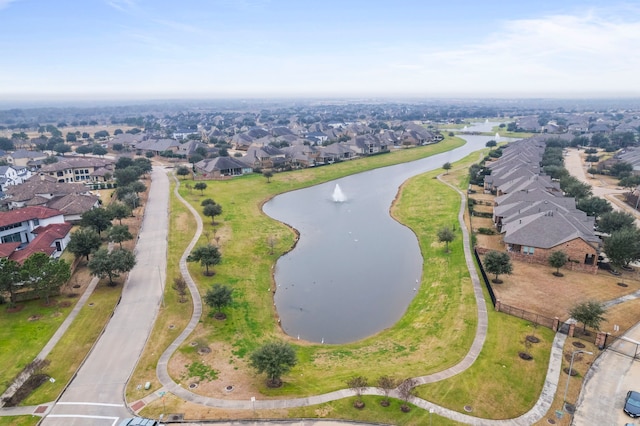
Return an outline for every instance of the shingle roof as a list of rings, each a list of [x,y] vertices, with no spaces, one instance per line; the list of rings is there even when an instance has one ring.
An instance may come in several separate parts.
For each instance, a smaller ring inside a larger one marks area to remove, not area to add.
[[[553,211],[536,213],[505,225],[505,231],[504,242],[508,244],[515,244],[543,248],[551,248],[568,241],[580,238],[588,242],[595,243],[601,241],[594,233],[581,223],[568,216]]]

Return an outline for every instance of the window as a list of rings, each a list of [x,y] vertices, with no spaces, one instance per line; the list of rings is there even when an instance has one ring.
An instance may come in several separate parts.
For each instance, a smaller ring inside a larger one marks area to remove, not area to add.
[[[522,249],[522,253],[524,254],[533,255],[535,250],[534,247],[523,246]]]

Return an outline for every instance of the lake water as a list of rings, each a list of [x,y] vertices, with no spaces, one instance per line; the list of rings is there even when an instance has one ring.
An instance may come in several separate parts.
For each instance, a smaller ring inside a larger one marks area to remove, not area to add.
[[[454,150],[416,161],[374,170],[350,176],[308,188],[279,195],[264,205],[264,212],[271,217],[292,226],[300,232],[300,238],[295,249],[280,258],[275,267],[276,292],[274,299],[283,330],[290,336],[319,343],[343,343],[355,341],[370,336],[391,326],[401,318],[415,294],[420,282],[423,262],[416,237],[413,232],[390,217],[389,210],[401,184],[410,177],[441,167],[446,162],[454,162],[481,148],[496,136],[465,135],[466,144]],[[498,123],[481,123],[468,129],[476,131],[489,131]],[[337,183],[346,197],[345,202],[334,202],[333,195]]]

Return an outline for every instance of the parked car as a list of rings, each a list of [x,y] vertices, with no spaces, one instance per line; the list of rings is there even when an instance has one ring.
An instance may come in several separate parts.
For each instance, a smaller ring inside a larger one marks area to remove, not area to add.
[[[628,391],[625,401],[625,404],[623,409],[625,413],[634,418],[640,417],[640,392],[632,391]]]
[[[119,424],[119,426],[161,426],[163,425],[156,420],[139,417],[134,417],[132,418],[127,418],[122,420]]]

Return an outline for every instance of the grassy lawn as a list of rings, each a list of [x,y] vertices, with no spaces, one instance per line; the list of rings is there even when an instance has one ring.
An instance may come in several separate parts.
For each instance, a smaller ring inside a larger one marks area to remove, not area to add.
[[[234,289],[234,307],[227,309],[228,320],[220,322],[205,316],[191,338],[176,354],[169,367],[175,380],[186,385],[191,379],[185,374],[188,363],[202,361],[218,372],[218,380],[200,385],[195,392],[214,397],[226,397],[220,390],[225,384],[234,384],[237,388],[231,398],[243,399],[258,395],[262,398],[311,395],[346,387],[346,380],[354,375],[364,375],[372,384],[382,374],[403,378],[428,374],[442,370],[459,362],[466,353],[474,336],[476,324],[476,309],[469,274],[465,265],[459,228],[448,255],[444,251],[444,245],[437,242],[436,232],[441,226],[453,226],[459,206],[459,195],[434,179],[440,170],[413,177],[402,188],[391,214],[416,232],[425,262],[421,287],[404,316],[395,326],[363,341],[342,345],[319,345],[296,341],[283,334],[276,325],[270,289],[272,285],[270,272],[273,262],[292,245],[294,235],[289,229],[265,217],[259,209],[263,201],[276,193],[342,176],[340,169],[323,168],[287,174],[278,174],[270,185],[262,177],[250,177],[222,182],[209,182],[204,195],[183,188],[181,194],[199,210],[199,201],[210,196],[223,206],[223,214],[213,232],[201,239],[216,240],[221,246],[223,261],[216,269],[215,277],[204,277],[198,265],[189,266],[202,291],[214,282],[231,284]],[[490,339],[491,348],[486,348],[466,383],[480,383],[490,389],[509,389],[512,385],[526,387],[510,397],[506,391],[502,402],[510,405],[501,409],[499,415],[524,413],[535,400],[544,381],[552,332],[540,330],[537,334],[544,340],[531,350],[535,358],[515,380],[507,373],[491,376],[495,369],[496,355],[505,350],[498,361],[515,369],[517,360],[507,363],[506,353],[517,353],[528,330],[523,321],[500,314],[492,314],[492,331],[505,330]],[[237,417],[273,416],[344,418],[400,424],[427,424],[429,413],[415,408],[405,416],[396,407],[380,408],[377,397],[364,397],[368,407],[361,411],[352,408],[350,399],[316,406],[273,412],[245,413]],[[279,389],[266,389],[263,377],[257,376],[246,366],[246,356],[262,342],[275,338],[289,340],[297,349],[299,363],[285,379],[285,385]],[[238,413],[199,407],[173,399],[171,412],[186,412],[188,418],[235,418]],[[456,164],[447,179],[466,189],[466,168],[479,157],[477,152]],[[469,399],[475,412],[493,416],[495,403],[489,398],[483,400]],[[441,383],[443,405],[452,393],[445,390],[461,387],[461,375]],[[189,343],[203,339],[211,347],[213,355],[202,357]],[[150,414],[161,412],[161,403],[155,401],[143,411]],[[275,255],[269,256],[268,236],[276,236]],[[456,424],[438,417],[438,424]],[[323,172],[323,176],[299,176]],[[434,401],[433,393],[424,398]],[[349,162],[337,165],[353,167]],[[424,194],[430,194],[427,203]]]
[[[253,390],[272,397],[309,395],[342,388],[349,377],[356,373],[364,375],[373,380],[383,372],[407,377],[437,371],[457,363],[466,353],[475,332],[475,311],[469,276],[465,266],[460,237],[451,244],[452,254],[444,254],[443,245],[433,243],[438,228],[451,222],[459,206],[458,195],[441,184],[433,184],[435,172],[423,176],[417,185],[403,188],[394,214],[418,234],[423,256],[430,260],[424,265],[422,286],[403,319],[393,327],[373,337],[352,344],[332,346],[291,342],[297,347],[299,363],[281,389],[266,389],[261,377],[250,377]],[[276,338],[288,339],[277,326],[270,289],[272,285],[271,270],[274,261],[292,245],[295,236],[292,231],[262,214],[260,207],[263,201],[278,193],[360,171],[366,167],[387,165],[394,156],[385,154],[360,162],[345,162],[334,166],[277,175],[269,185],[262,176],[251,176],[224,182],[210,181],[203,197],[199,192],[182,189],[185,198],[200,210],[199,201],[210,196],[223,206],[223,213],[213,235],[220,240],[223,261],[216,269],[215,277],[203,277],[199,264],[189,266],[203,293],[215,281],[233,286],[235,302],[226,321],[221,322],[205,317],[195,332],[195,337],[210,342],[219,353],[213,367],[217,372],[225,368],[222,364],[243,365],[246,355],[265,341]],[[200,357],[188,341],[182,349],[172,371],[177,381],[184,375],[184,366]],[[440,151],[444,146],[435,145],[426,149],[402,150],[396,153],[400,156],[421,152]],[[268,236],[276,236],[275,255],[269,257]],[[429,204],[424,203],[425,183],[429,184]],[[239,374],[253,374],[245,368],[238,368]],[[456,333],[457,339],[447,342],[446,337]],[[431,212],[429,221],[424,220],[427,210]],[[428,358],[424,357],[425,350],[432,353]]]
[[[60,341],[46,358],[52,363],[43,371],[55,380],[55,384],[47,381],[23,401],[21,405],[35,405],[55,400],[74,374],[100,334],[111,315],[121,295],[122,283],[115,287],[108,286],[105,280],[97,286],[85,305]]]
[[[42,418],[38,416],[8,416],[6,417],[0,417],[0,426],[35,426]]]
[[[83,259],[80,265],[74,272],[67,286],[62,288],[61,295],[55,298],[57,306],[45,307],[40,300],[19,303],[24,306],[21,311],[13,313],[8,312],[5,305],[0,308],[0,361],[4,367],[0,371],[0,388],[2,393],[8,387],[19,372],[34,359],[53,335],[74,307],[80,294],[85,291],[92,278]],[[42,371],[55,379],[55,383],[47,382],[21,403],[27,405],[48,402],[55,399],[73,375],[103,329],[119,299],[126,276],[121,276],[116,287],[109,287],[103,281],[98,285],[77,317],[60,341],[47,357],[51,364]],[[124,219],[122,223],[128,225],[132,234],[137,235],[142,213],[142,207],[135,211],[136,216]],[[73,255],[65,251],[61,257],[71,263],[74,259]],[[124,247],[132,250],[135,240],[124,242]],[[142,200],[146,200],[147,192],[140,194]],[[19,351],[12,349],[20,347]]]
[[[4,366],[0,370],[0,386],[3,392],[11,383],[17,374],[28,364],[33,361],[36,355],[41,351],[44,344],[52,336],[71,310],[72,306],[61,308],[57,306],[43,306],[40,300],[19,303],[25,307],[18,312],[9,313],[4,304],[0,309],[0,365]],[[60,296],[54,300],[61,300]]]
[[[495,311],[488,305],[489,321],[489,329],[487,339],[478,359],[471,368],[448,380],[417,387],[417,396],[447,408],[464,413],[464,406],[472,407],[472,415],[485,418],[502,419],[512,418],[522,414],[532,407],[538,399],[543,386],[548,365],[551,344],[554,337],[553,331],[543,327],[533,328],[530,323]],[[525,348],[524,342],[526,335],[534,334],[540,339],[540,343],[533,344],[530,350]],[[518,352],[526,350],[533,356],[533,360],[525,361],[518,356]]]

